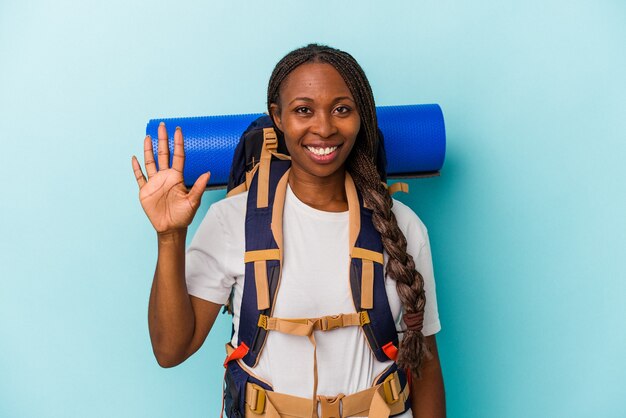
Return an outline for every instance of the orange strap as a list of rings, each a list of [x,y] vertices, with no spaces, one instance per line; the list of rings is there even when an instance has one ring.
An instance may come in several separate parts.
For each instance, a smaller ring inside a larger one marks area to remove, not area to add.
[[[388,342],[390,343],[385,344],[382,348],[384,352],[391,360],[396,361],[396,360],[398,356],[398,348],[394,346],[392,342]]]
[[[241,342],[238,347],[227,356],[224,362],[224,367],[227,367],[227,365],[230,361],[242,359],[248,352],[249,348],[245,343]]]

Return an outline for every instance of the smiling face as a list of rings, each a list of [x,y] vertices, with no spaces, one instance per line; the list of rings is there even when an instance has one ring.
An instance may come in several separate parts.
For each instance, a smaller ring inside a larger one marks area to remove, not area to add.
[[[307,63],[299,66],[291,72],[282,84],[280,90],[280,104],[270,104],[270,110],[277,126],[283,133],[287,147],[292,159],[292,172],[301,178],[311,181],[336,176],[343,176],[345,163],[353,147],[360,128],[360,117],[352,94],[338,71],[331,64],[321,63]]]

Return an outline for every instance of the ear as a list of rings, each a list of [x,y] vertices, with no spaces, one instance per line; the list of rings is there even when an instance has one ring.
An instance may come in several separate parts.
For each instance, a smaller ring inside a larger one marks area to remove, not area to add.
[[[270,115],[272,118],[277,128],[281,131],[283,131],[281,115],[280,107],[277,104],[273,103],[270,106]]]

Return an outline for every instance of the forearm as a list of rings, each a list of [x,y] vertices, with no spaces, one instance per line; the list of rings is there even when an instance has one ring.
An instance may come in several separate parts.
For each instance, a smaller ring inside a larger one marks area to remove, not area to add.
[[[421,377],[413,380],[411,387],[411,399],[413,418],[446,418],[445,392],[442,371],[437,349],[435,336],[427,337],[427,341],[432,357],[424,360],[424,364],[421,370]]]
[[[185,248],[186,228],[174,232],[163,234],[158,234],[158,257],[150,297],[148,317],[150,335],[154,353],[160,365],[164,367],[173,367],[184,360],[194,333],[194,313],[188,293],[185,281]]]

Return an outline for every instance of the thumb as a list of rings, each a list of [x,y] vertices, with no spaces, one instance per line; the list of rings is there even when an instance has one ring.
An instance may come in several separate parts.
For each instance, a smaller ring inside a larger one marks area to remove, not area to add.
[[[202,195],[205,190],[210,177],[210,172],[207,172],[198,177],[194,184],[190,190],[188,196],[191,202],[194,206],[198,206],[200,202]]]

